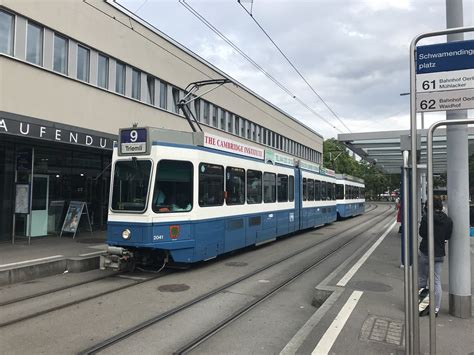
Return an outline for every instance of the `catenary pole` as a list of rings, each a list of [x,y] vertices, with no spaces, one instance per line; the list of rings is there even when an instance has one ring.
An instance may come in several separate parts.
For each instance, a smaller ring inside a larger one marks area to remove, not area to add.
[[[469,185],[468,162],[468,125],[447,126],[447,172],[448,212],[453,221],[453,232],[449,244],[449,311],[451,315],[462,318],[471,318],[471,279],[469,225]],[[463,27],[463,8],[462,0],[446,0],[446,10],[447,28]],[[447,120],[454,120],[467,119],[467,111],[447,111]],[[448,42],[463,40],[463,32],[447,35]]]

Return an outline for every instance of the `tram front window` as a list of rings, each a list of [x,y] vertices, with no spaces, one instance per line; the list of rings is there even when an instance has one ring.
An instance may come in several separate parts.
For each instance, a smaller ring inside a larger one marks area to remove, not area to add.
[[[141,160],[133,159],[135,160],[117,161],[115,165],[114,177],[113,181],[112,210],[119,211],[138,211],[143,212],[146,208],[146,204],[151,168],[151,162],[148,160]]]
[[[176,212],[187,212],[192,209],[193,193],[193,167],[192,162],[167,160],[161,160],[158,165],[152,203],[152,210],[157,213]]]

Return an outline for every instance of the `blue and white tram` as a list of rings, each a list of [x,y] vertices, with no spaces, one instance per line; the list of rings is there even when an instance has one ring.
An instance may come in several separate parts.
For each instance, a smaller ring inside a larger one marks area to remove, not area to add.
[[[365,210],[365,186],[363,180],[346,174],[336,174],[336,181],[337,179],[336,188],[337,212],[338,218],[344,218],[363,214]]]
[[[190,263],[213,258],[218,255],[248,246],[261,244],[296,231],[336,221],[335,176],[322,174],[317,165],[302,162],[296,167],[294,158],[206,133],[200,132],[191,133],[151,128],[133,128],[120,130],[118,147],[114,147],[107,242],[109,246],[107,255],[101,258],[101,268],[123,269],[135,265],[157,265],[170,261],[177,263]]]

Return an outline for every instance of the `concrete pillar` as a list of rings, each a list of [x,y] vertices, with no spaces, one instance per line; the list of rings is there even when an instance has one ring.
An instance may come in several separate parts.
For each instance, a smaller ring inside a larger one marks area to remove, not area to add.
[[[469,187],[468,164],[468,125],[447,127],[447,166],[448,212],[454,223],[453,232],[449,245],[449,311],[451,315],[462,318],[471,318],[471,279],[469,225]],[[463,15],[462,0],[446,0],[446,15],[448,28],[463,26]],[[449,111],[446,119],[467,119],[467,111]],[[453,41],[463,40],[463,33],[448,35],[448,42]]]

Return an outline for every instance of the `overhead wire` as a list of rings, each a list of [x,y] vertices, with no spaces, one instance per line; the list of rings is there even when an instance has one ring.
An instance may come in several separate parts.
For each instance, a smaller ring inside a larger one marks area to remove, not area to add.
[[[289,95],[304,107],[316,116],[322,120],[334,129],[341,133],[343,133],[341,129],[340,129],[325,118],[315,110],[298,97],[283,84],[266,71],[266,70],[242,50],[226,36],[221,32],[196,10],[184,0],[179,0],[179,3],[182,5],[192,14],[199,20],[216,34],[224,41],[262,73],[275,84],[283,91]]]
[[[352,133],[350,129],[318,93],[297,68],[288,57],[275,42],[266,31],[255,18],[252,13],[248,11],[246,7],[241,3],[241,0],[236,0],[239,4],[261,30],[285,59],[310,89],[333,115],[350,133]],[[253,1],[252,4],[253,6]]]
[[[93,4],[88,0],[81,0],[86,4],[95,10],[119,23],[121,25],[133,31],[147,41],[158,47],[172,56],[177,60],[181,61],[206,77],[210,79],[216,79],[210,75],[201,68],[188,61],[182,56],[178,55],[148,36],[134,28],[133,26],[122,21],[118,17],[114,16]],[[292,126],[278,117],[266,111],[262,110],[262,108],[254,102],[249,100],[249,99],[228,87],[223,86],[224,90],[228,90],[234,95],[246,102],[257,110],[272,117],[283,125],[292,130]],[[124,10],[131,12],[133,15],[138,16],[130,10],[124,7],[120,3],[115,4]],[[142,21],[155,30],[155,27],[146,21],[140,18],[141,22]],[[304,133],[300,133],[307,138],[311,138],[313,137]],[[305,127],[307,127],[302,122],[294,120]],[[130,23],[132,17],[127,16]]]

